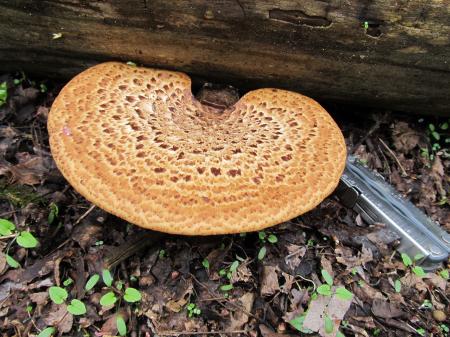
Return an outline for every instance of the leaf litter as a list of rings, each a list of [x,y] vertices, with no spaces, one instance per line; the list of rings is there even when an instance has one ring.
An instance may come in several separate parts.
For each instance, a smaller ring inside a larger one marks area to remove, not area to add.
[[[450,292],[444,270],[419,276],[402,263],[400,256],[395,252],[399,238],[381,224],[368,227],[357,213],[342,206],[333,195],[309,213],[268,230],[272,243],[265,243],[265,257],[257,259],[262,247],[258,233],[207,238],[188,238],[168,236],[137,248],[129,244],[137,237],[152,236],[148,232],[131,225],[93,206],[74,191],[57,170],[49,151],[46,121],[51,104],[62,84],[45,81],[48,92],[39,91],[39,81],[23,80],[16,84],[13,75],[0,75],[0,82],[7,82],[8,100],[0,109],[0,217],[12,221],[19,231],[28,230],[40,241],[36,248],[22,248],[5,239],[0,240],[0,330],[3,336],[36,336],[47,327],[55,327],[57,335],[78,336],[102,336],[118,334],[117,317],[122,317],[129,335],[137,336],[201,334],[205,332],[223,335],[276,337],[295,336],[301,331],[326,336],[380,336],[445,335],[449,325]],[[371,168],[379,172],[389,182],[445,228],[450,230],[450,216],[448,200],[450,159],[442,147],[438,150],[428,124],[443,125],[444,121],[430,117],[419,118],[392,113],[380,114],[367,118],[361,108],[349,113],[336,106],[330,108],[343,130],[350,152]],[[120,297],[128,287],[137,289],[142,297],[134,296],[132,302],[117,301],[111,308],[101,308],[100,298],[111,290]],[[62,304],[54,304],[47,294],[52,286],[65,287],[69,298]],[[72,300],[83,301],[87,313],[74,316],[66,310]],[[109,288],[100,279],[105,266],[111,266],[112,284]],[[317,294],[318,287],[324,282],[324,270],[327,274],[325,284],[331,283],[329,296]],[[8,265],[5,253],[21,263],[18,269]],[[86,289],[86,284],[93,275],[99,275],[100,280]],[[188,316],[188,305],[197,310],[195,315]]]

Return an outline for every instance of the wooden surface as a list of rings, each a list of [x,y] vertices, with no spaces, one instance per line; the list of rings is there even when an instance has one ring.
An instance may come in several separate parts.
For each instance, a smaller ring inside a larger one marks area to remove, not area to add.
[[[360,0],[312,0],[296,1],[280,0],[262,1],[240,0],[184,0],[178,1],[156,0],[101,1],[69,0],[48,1],[0,0],[0,71],[21,69],[48,77],[61,76],[68,77],[98,62],[109,60],[133,61],[145,65],[183,71],[206,80],[233,84],[245,89],[269,86],[291,89],[311,96],[319,100],[334,100],[396,110],[424,113],[450,114],[450,6],[447,0]],[[52,39],[52,33],[63,33],[60,39]]]

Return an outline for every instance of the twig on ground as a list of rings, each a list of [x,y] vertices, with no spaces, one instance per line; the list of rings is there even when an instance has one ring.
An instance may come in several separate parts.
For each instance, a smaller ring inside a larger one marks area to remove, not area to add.
[[[381,124],[381,120],[379,119],[375,119],[375,123],[374,124],[364,136],[354,145],[353,146],[351,150],[351,153],[354,153],[360,145],[366,141],[376,130],[378,130]]]
[[[394,159],[398,166],[401,170],[402,172],[402,176],[408,176],[407,172],[406,171],[395,154],[381,138],[379,138],[379,140],[384,147],[388,152],[393,159]]]
[[[96,206],[95,205],[91,205],[88,210],[84,213],[75,221],[74,225],[76,225],[82,221],[87,215],[89,215],[90,211],[91,213],[92,211]]]

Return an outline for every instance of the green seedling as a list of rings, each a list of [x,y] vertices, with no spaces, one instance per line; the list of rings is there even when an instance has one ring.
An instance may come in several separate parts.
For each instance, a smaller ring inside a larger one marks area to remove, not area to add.
[[[433,305],[430,300],[426,299],[425,299],[422,304],[421,303],[420,309],[432,309],[433,307]]]
[[[74,280],[73,279],[69,277],[68,279],[67,277],[67,279],[63,281],[63,285],[66,287],[70,286],[69,285],[73,284]]]
[[[2,82],[0,85],[0,106],[1,106],[6,103],[8,95],[7,90],[7,84],[6,82]]]
[[[209,270],[210,266],[209,262],[206,258],[202,261],[202,265],[205,269]]]
[[[396,293],[400,293],[401,291],[402,285],[400,280],[398,279],[396,280],[395,280],[394,284],[394,288],[396,292]]]
[[[305,311],[304,313],[296,317],[290,321],[289,320],[289,324],[295,328],[297,330],[303,333],[309,334],[313,333],[313,331],[309,329],[303,327],[305,318],[307,314]]]
[[[59,305],[65,303],[68,298],[68,294],[67,290],[61,287],[55,286],[51,286],[48,291],[50,299],[55,303]],[[83,315],[86,313],[86,309],[85,304],[81,301],[77,299],[72,299],[70,303],[67,306],[67,311],[73,315]]]
[[[161,258],[167,257],[167,254],[165,250],[164,249],[160,249],[158,254],[160,259]]]
[[[401,253],[402,263],[403,261],[404,266],[410,268],[414,274],[420,277],[422,277],[426,275],[426,274],[422,267],[418,266],[415,265],[416,262],[420,260],[424,257],[422,254],[417,254],[414,258],[414,260],[409,257],[406,253]]]
[[[121,337],[122,336],[126,336],[127,332],[127,329],[126,324],[124,319],[121,315],[117,315],[116,320],[116,326],[118,331]]]
[[[265,245],[266,241],[270,243],[270,244],[274,244],[278,242],[278,239],[275,234],[268,234],[264,231],[259,231],[258,234],[259,240],[262,245],[262,246],[258,252],[257,256],[258,260],[263,260],[267,252],[267,249]]]
[[[199,316],[201,313],[201,309],[197,307],[198,306],[194,303],[189,303],[186,307],[188,313],[188,317],[191,318],[194,316]]]
[[[17,231],[15,224],[10,221],[6,219],[0,219],[0,236],[6,237],[6,238],[10,237],[11,239],[10,243],[6,246],[8,247],[5,253],[6,261],[8,265],[12,268],[17,268],[21,265],[13,258],[8,254],[9,250],[11,246],[14,241],[20,246],[27,249],[34,248],[38,245],[38,240],[34,237],[32,233],[28,231]]]
[[[100,276],[97,274],[93,274],[88,280],[85,286],[85,290],[88,291],[92,290],[98,282],[100,280]]]
[[[49,204],[50,211],[48,217],[48,221],[49,225],[53,224],[53,223],[58,216],[59,214],[59,210],[58,206],[54,203],[53,202]]]
[[[422,328],[418,328],[417,330],[416,328],[416,331],[419,335],[424,336],[425,336],[426,332],[426,330]]]
[[[332,296],[333,294],[332,287],[334,282],[332,277],[326,270],[322,269],[321,272],[323,278],[325,282],[325,284],[323,284],[317,288],[316,292],[321,295],[326,296]],[[337,287],[335,290],[334,294],[339,298],[343,300],[351,300],[353,296],[352,292],[348,291],[345,287]]]
[[[38,334],[37,337],[49,337],[53,336],[56,331],[55,328],[51,327],[47,327]]]

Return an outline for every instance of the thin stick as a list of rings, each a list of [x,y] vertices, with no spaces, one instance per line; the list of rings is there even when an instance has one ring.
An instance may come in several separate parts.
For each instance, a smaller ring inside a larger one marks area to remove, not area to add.
[[[76,225],[82,221],[96,206],[95,205],[91,205],[87,211],[77,219],[77,221],[73,224]]]
[[[9,239],[14,237],[18,234],[9,234],[11,235],[0,236],[0,240]]]
[[[392,157],[394,159],[401,170],[402,172],[402,176],[408,176],[408,175],[406,171],[398,159],[395,154],[386,144],[380,137],[379,140],[381,143]]]

